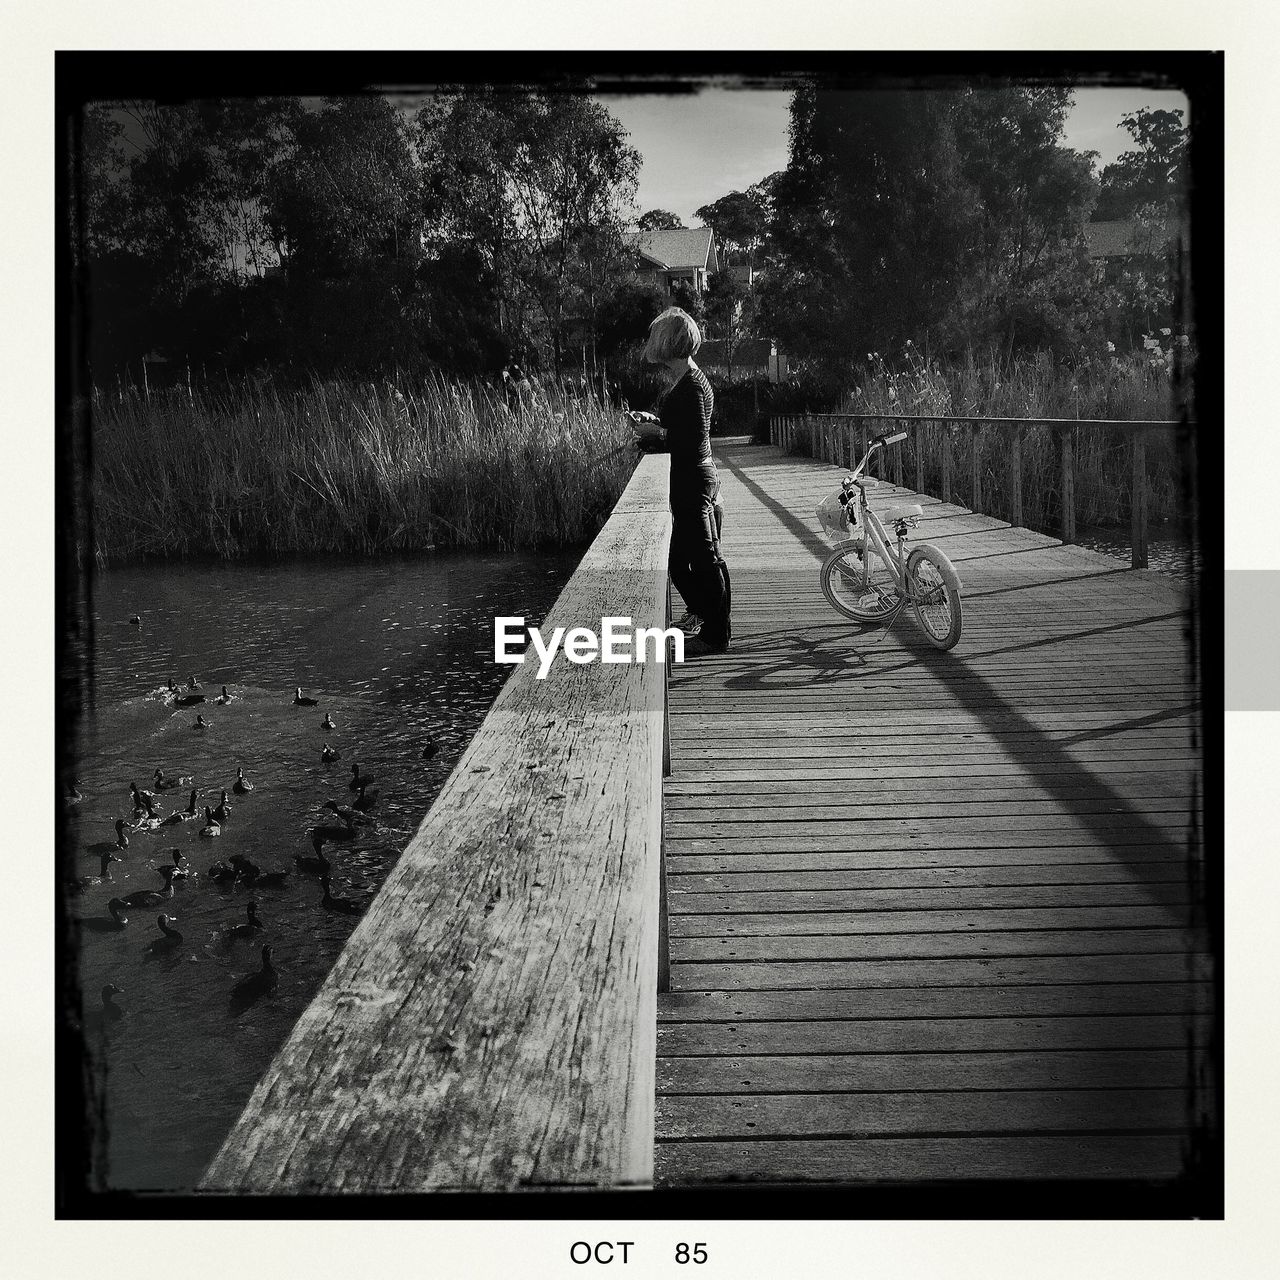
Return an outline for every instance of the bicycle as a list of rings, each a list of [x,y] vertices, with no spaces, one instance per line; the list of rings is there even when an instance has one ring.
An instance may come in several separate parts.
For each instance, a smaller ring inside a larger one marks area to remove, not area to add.
[[[875,451],[907,438],[907,432],[875,436],[852,474],[845,477],[838,496],[845,522],[856,531],[855,537],[838,542],[822,566],[820,578],[823,593],[836,610],[862,624],[890,626],[909,601],[929,641],[939,649],[950,650],[959,640],[962,626],[961,583],[947,555],[930,544],[922,543],[906,552],[908,529],[917,527],[923,511],[919,504],[896,504],[885,508],[878,516],[867,504],[866,489],[879,483],[861,475]],[[893,524],[894,546],[890,543],[885,524]]]

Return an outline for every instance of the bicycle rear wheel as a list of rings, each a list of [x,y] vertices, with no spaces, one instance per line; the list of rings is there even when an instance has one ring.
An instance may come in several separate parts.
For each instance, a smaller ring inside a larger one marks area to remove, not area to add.
[[[904,597],[899,594],[894,576],[876,553],[864,553],[864,543],[845,540],[837,545],[821,567],[821,583],[824,594],[835,609],[858,622],[875,625],[885,624],[893,620],[905,603]]]
[[[907,578],[913,605],[918,619],[930,642],[940,649],[948,650],[956,644],[961,634],[962,614],[959,578],[946,555],[927,543],[912,549],[907,560]]]

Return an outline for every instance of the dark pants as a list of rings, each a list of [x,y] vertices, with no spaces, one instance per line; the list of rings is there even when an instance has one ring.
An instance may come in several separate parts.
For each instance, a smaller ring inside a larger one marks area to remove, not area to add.
[[[715,502],[720,486],[715,476],[700,472],[698,478],[672,485],[670,498],[673,522],[669,559],[670,577],[689,610],[702,619],[701,638],[717,648],[730,640],[731,588],[728,569],[721,553],[720,538],[721,509]]]

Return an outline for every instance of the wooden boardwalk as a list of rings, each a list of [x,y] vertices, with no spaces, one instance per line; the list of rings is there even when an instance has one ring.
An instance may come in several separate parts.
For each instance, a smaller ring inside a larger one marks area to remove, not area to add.
[[[725,505],[725,552],[734,581],[734,650],[673,670],[670,686],[671,774],[664,789],[672,990],[659,998],[655,1185],[945,1182],[954,1179],[1135,1179],[1162,1182],[1186,1173],[1212,1114],[1213,965],[1199,893],[1197,687],[1189,663],[1186,599],[1176,582],[927,497],[915,540],[935,543],[953,559],[964,586],[964,633],[951,653],[931,649],[909,610],[888,630],[860,629],[827,606],[817,575],[828,546],[813,512],[842,471],[768,446],[722,443],[717,450]],[[908,493],[887,484],[870,494],[873,506]]]

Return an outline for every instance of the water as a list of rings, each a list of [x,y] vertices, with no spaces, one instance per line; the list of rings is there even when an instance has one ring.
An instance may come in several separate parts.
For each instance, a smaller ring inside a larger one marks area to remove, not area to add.
[[[1148,536],[1148,568],[1168,575],[1185,585],[1190,585],[1194,574],[1200,567],[1200,557],[1187,538],[1175,536],[1166,529],[1152,526]],[[1089,550],[1121,560],[1127,568],[1131,564],[1132,554],[1131,532],[1127,527],[1123,529],[1091,526],[1077,530],[1077,544]]]
[[[375,777],[379,798],[354,843],[328,845],[334,896],[366,898],[375,891],[420,822],[509,672],[491,663],[494,613],[542,619],[576,564],[577,555],[465,555],[366,562],[312,562],[266,567],[131,568],[100,575],[94,589],[96,713],[84,727],[77,750],[80,802],[72,807],[76,876],[98,873],[94,844],[113,843],[116,817],[132,818],[129,783],[152,790],[154,769],[195,778],[201,810],[231,788],[239,765],[255,789],[231,797],[232,814],[218,839],[200,838],[203,819],[131,833],[129,849],[112,869],[116,884],[91,887],[73,901],[77,918],[105,920],[108,899],[163,885],[156,869],[180,849],[194,872],[164,905],[133,909],[120,933],[82,925],[77,955],[93,1079],[104,1100],[92,1180],[95,1189],[180,1192],[193,1188],[273,1055],[327,974],[358,919],[323,910],[317,877],[294,868],[294,854],[310,854],[309,829],[335,817],[321,806],[328,797],[349,805],[352,763]],[[291,873],[279,889],[214,883],[207,870],[233,853]],[[235,981],[258,969],[263,941],[273,944],[281,977],[277,991],[238,1011],[229,998]],[[168,956],[149,954],[161,910],[176,917],[183,943]],[[183,686],[194,673],[208,701],[189,709],[174,709],[165,687],[171,677]],[[226,927],[244,922],[251,897],[266,929],[254,940],[227,939]],[[120,986],[124,1018],[107,1024],[97,1013],[104,984]],[[161,816],[186,807],[189,787],[161,795]],[[337,764],[320,761],[326,740],[342,754]],[[319,706],[292,705],[298,684]],[[225,706],[213,702],[224,683],[235,697]],[[439,743],[433,759],[421,758],[428,737]],[[192,730],[198,712],[211,725],[205,733]],[[337,727],[322,730],[326,711]]]

